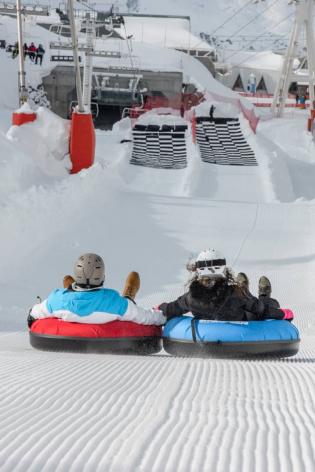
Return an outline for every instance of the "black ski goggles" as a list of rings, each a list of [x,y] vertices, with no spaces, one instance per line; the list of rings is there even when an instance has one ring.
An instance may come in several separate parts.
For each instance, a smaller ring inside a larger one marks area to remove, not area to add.
[[[224,266],[226,265],[226,260],[224,259],[215,259],[217,260],[201,261],[196,261],[196,268],[217,267]]]
[[[205,267],[218,267],[225,266],[226,264],[226,260],[224,259],[214,259],[210,261],[196,261],[196,269],[201,269]]]

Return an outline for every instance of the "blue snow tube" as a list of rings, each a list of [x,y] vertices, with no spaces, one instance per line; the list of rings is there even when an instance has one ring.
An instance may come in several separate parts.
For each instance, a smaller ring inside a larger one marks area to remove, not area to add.
[[[287,357],[295,355],[298,351],[300,340],[298,329],[291,323],[285,320],[271,320],[242,322],[214,321],[199,319],[188,316],[181,316],[170,319],[166,324],[163,333],[163,346],[165,351],[175,356],[194,357],[235,357],[258,356],[268,356]]]

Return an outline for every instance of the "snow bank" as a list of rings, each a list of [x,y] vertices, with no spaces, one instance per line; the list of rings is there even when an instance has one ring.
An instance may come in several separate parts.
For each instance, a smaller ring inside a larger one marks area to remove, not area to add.
[[[71,163],[69,157],[69,142],[70,122],[61,118],[46,108],[40,107],[36,110],[37,118],[34,122],[26,124],[22,126],[12,126],[7,134],[7,138],[16,144],[18,149],[29,155],[38,166],[44,174],[55,176],[65,176],[71,168]],[[26,103],[20,110],[29,109],[29,107]]]
[[[33,160],[31,156],[23,152],[23,150],[18,148],[14,142],[8,140],[3,132],[0,131],[0,146],[1,150],[0,155],[0,171],[1,175],[0,184],[0,205],[4,205],[6,201],[10,198],[12,194],[21,192],[41,181],[43,174]]]
[[[239,108],[233,103],[219,101],[214,99],[213,101],[207,100],[194,107],[194,109],[196,116],[209,116],[209,111],[212,104],[215,108],[214,113],[214,117],[218,117],[235,118],[239,117]]]
[[[34,111],[31,107],[28,102],[25,102],[25,103],[16,110],[14,110],[18,113],[25,114],[33,114],[34,112]]]
[[[164,124],[171,125],[187,125],[187,121],[181,117],[170,114],[174,112],[171,108],[169,114],[165,113],[165,109],[155,109],[149,111],[142,115],[137,119],[137,124],[141,124],[146,125],[150,124],[154,125],[158,125],[160,126]]]

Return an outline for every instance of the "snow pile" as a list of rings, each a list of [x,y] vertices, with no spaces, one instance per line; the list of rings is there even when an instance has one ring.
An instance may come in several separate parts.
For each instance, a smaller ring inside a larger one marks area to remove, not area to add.
[[[25,114],[33,115],[34,114],[34,110],[33,110],[28,102],[24,102],[16,111],[16,113]]]
[[[194,107],[194,111],[197,116],[209,116],[209,111],[212,104],[215,108],[214,113],[214,117],[218,117],[235,118],[239,117],[239,108],[234,103],[228,102],[224,102],[216,100],[211,101],[207,100]]]
[[[21,192],[33,185],[37,184],[41,181],[42,175],[37,165],[32,159],[32,157],[26,154],[13,143],[7,139],[4,133],[0,131],[0,146],[1,150],[0,155],[0,170],[1,174],[0,185],[0,206],[4,205],[6,201],[10,198],[12,194]]]
[[[147,125],[149,124],[156,125],[160,126],[164,124],[175,126],[173,125],[187,125],[187,121],[179,116],[175,116],[171,114],[174,110],[170,109],[170,113],[165,114],[165,109],[155,109],[149,111],[142,115],[137,119],[137,124]]]
[[[22,152],[29,155],[44,174],[52,176],[65,176],[71,168],[71,163],[69,157],[69,142],[70,122],[61,118],[46,108],[39,107],[36,112],[37,117],[35,121],[21,126],[12,126],[6,135],[8,139],[16,144],[16,148]],[[33,112],[26,103],[19,110],[20,112],[29,113]]]

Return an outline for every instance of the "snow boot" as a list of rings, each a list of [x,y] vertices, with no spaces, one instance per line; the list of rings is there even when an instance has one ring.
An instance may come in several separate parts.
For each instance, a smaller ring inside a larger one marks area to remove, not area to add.
[[[245,291],[248,292],[249,290],[249,280],[246,274],[242,272],[241,272],[237,274],[236,280],[237,284]]]
[[[75,280],[74,279],[71,275],[66,275],[65,277],[64,275],[63,282],[63,287],[66,289],[70,289]]]
[[[138,273],[136,272],[130,272],[126,280],[125,286],[123,291],[122,296],[129,298],[132,300],[134,300],[138,291],[140,287],[140,277]]]
[[[259,280],[258,289],[258,294],[259,296],[263,296],[270,297],[271,295],[271,291],[272,289],[271,284],[269,280],[266,276],[261,276]]]

